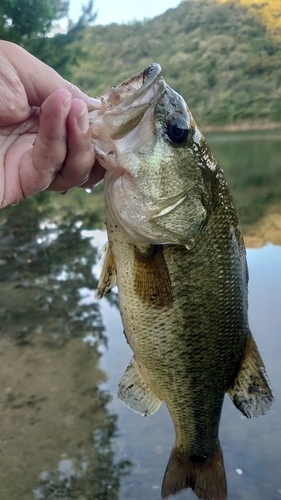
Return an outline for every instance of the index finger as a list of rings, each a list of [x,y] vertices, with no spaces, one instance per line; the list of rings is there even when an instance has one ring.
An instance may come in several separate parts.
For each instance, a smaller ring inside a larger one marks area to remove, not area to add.
[[[74,85],[64,79],[53,69],[35,57],[24,49],[11,42],[1,41],[1,50],[12,64],[17,72],[24,86],[30,106],[36,106],[40,107],[50,94],[56,90],[61,89],[66,89],[72,94],[73,98],[77,98],[82,99],[87,105],[89,110],[100,109],[100,100],[98,99],[89,97]]]

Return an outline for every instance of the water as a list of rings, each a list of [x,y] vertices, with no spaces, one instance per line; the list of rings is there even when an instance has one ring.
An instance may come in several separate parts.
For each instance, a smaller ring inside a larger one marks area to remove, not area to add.
[[[132,355],[124,337],[118,309],[116,293],[111,293],[98,304],[94,298],[98,268],[98,256],[105,233],[92,230],[94,222],[91,215],[82,210],[68,208],[60,222],[42,197],[39,206],[33,199],[0,214],[3,219],[0,229],[0,446],[0,500],[64,499],[93,500],[160,500],[161,483],[174,438],[172,421],[164,404],[151,418],[144,418],[125,407],[116,397],[116,387]],[[223,448],[230,500],[278,500],[281,496],[281,435],[280,424],[281,336],[281,246],[268,243],[260,247],[247,249],[250,274],[249,312],[251,328],[264,360],[276,397],[276,404],[266,416],[250,420],[243,417],[226,395],[220,429],[220,438]],[[280,234],[280,140],[279,132],[255,133],[209,135],[210,142],[225,171],[235,198],[242,211],[242,222],[252,242],[279,242]],[[192,491],[179,493],[177,499],[196,498]]]
[[[251,233],[251,228],[254,224],[255,233],[259,232],[259,228],[256,225],[257,221],[265,215],[268,215],[274,205],[278,205],[280,214],[281,192],[281,130],[266,131],[236,132],[225,134],[207,134],[207,138],[214,154],[225,172],[226,178],[234,198],[245,233]]]

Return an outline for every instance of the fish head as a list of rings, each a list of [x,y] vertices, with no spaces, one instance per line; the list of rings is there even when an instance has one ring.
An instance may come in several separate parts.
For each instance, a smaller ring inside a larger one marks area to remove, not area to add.
[[[217,165],[183,98],[168,85],[161,76],[161,67],[157,64],[152,64],[148,68],[113,88],[105,95],[101,97],[101,109],[90,113],[90,123],[92,130],[92,139],[98,161],[107,171],[105,177],[105,189],[108,207],[114,219],[134,241],[145,241],[152,244],[184,244],[188,249],[192,247],[198,234],[206,221],[211,198],[211,189],[206,172],[215,172]]]

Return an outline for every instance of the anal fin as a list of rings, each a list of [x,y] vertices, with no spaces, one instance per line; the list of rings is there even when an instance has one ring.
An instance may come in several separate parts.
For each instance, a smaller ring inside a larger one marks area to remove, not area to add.
[[[228,393],[234,404],[245,416],[249,418],[258,416],[267,413],[274,403],[274,396],[266,372],[265,367],[255,342],[250,332],[238,373],[234,381],[228,389]]]
[[[102,250],[102,258],[101,260],[102,264],[102,268],[95,296],[96,299],[100,299],[115,286],[116,282],[116,268],[113,253],[111,248],[108,242],[104,246]]]
[[[117,396],[122,402],[135,411],[145,416],[149,416],[156,412],[160,406],[162,402],[154,393],[143,377],[141,370],[135,358],[133,357],[125,372],[118,385]]]

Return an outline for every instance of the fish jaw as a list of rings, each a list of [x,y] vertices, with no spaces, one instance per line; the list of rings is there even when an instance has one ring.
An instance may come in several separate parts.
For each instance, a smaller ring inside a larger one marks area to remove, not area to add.
[[[211,192],[204,180],[204,173],[196,158],[199,146],[204,139],[182,97],[169,87],[162,78],[160,66],[155,64],[115,88],[102,98],[102,111],[94,111],[90,119],[93,135],[93,142],[98,160],[107,171],[105,177],[105,190],[109,209],[116,220],[133,240],[157,244],[180,244],[192,249],[198,234],[206,221]],[[175,119],[184,124],[183,134],[188,133],[188,141],[173,144],[168,135],[168,127],[178,130],[174,123]],[[207,151],[203,159],[203,167],[208,160],[216,168],[216,162],[210,160]],[[202,199],[207,201],[202,205]]]
[[[127,137],[132,132],[146,115],[145,120],[146,126],[144,130],[139,126],[137,132],[142,138],[143,143],[153,142],[153,120],[151,117],[151,110],[155,103],[159,98],[163,91],[163,80],[161,77],[161,67],[155,63],[150,66],[143,71],[126,80],[116,87],[114,87],[105,95],[100,97],[101,103],[101,109],[89,113],[89,121],[92,132],[92,140],[98,161],[105,169],[113,172],[116,177],[122,174],[126,169],[123,156],[134,150],[134,142],[141,146],[134,138]],[[125,137],[127,138],[126,143],[130,143],[124,152],[120,140]],[[147,126],[150,117],[150,127]]]

